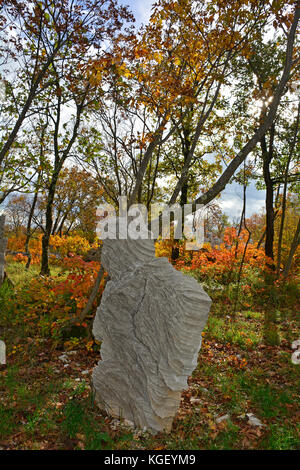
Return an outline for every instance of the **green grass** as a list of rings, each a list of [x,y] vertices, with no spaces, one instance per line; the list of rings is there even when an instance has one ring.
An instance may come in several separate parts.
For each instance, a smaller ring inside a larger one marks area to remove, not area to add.
[[[244,349],[248,349],[256,346],[261,343],[262,339],[261,333],[257,327],[258,326],[247,321],[245,316],[243,319],[242,314],[240,316],[234,319],[234,322],[224,318],[210,316],[208,321],[207,330],[210,337],[222,342],[239,346]]]
[[[0,440],[5,439],[15,431],[17,427],[17,423],[16,423],[13,410],[5,408],[3,405],[0,405]]]
[[[286,425],[286,426],[278,424],[271,424],[267,435],[262,444],[266,448],[273,450],[286,450],[295,449],[300,450],[300,439],[299,434],[300,428],[298,424],[298,431],[293,429]]]
[[[85,450],[96,450],[109,449],[113,448],[113,443],[108,433],[101,431],[97,422],[92,415],[86,412],[87,407],[85,402],[82,402],[75,398],[67,403],[64,408],[63,413],[62,431],[73,440],[79,434],[81,435],[85,443]]]
[[[20,287],[25,284],[29,282],[34,277],[38,276],[40,272],[40,266],[35,264],[30,266],[28,270],[25,269],[25,264],[16,262],[11,262],[7,264],[7,273],[8,277],[13,283],[16,288]],[[51,266],[51,276],[55,277],[62,271],[61,267],[57,266]]]
[[[240,439],[240,431],[239,427],[234,424],[230,421],[229,421],[227,426],[225,430],[220,432],[217,437],[214,441],[208,444],[208,448],[211,450],[229,450],[233,449],[238,446],[238,442]]]
[[[10,297],[13,291],[12,287],[6,279],[1,286],[0,289],[0,307],[1,305],[0,314],[2,309],[2,312],[5,305],[5,304]]]
[[[257,386],[252,385],[251,391],[250,395],[253,403],[259,410],[262,417],[266,418],[270,418],[286,414],[286,404],[291,404],[293,400],[286,391],[280,391],[268,385],[261,385]]]

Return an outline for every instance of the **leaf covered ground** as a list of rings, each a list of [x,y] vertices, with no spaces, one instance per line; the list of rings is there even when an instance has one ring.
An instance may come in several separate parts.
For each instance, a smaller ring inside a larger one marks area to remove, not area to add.
[[[13,264],[7,268],[15,283],[15,290],[5,284],[1,289],[0,334],[7,344],[7,366],[0,366],[0,449],[168,449],[300,449],[300,383],[299,366],[291,362],[292,342],[300,337],[297,319],[297,291],[294,286],[277,288],[276,295],[270,290],[267,304],[263,294],[251,295],[246,288],[242,289],[237,311],[233,314],[231,295],[227,287],[213,283],[205,286],[213,300],[208,323],[203,335],[203,340],[198,366],[188,381],[189,388],[182,394],[181,404],[173,424],[171,433],[160,433],[154,436],[146,432],[133,430],[124,423],[113,419],[101,413],[94,402],[91,387],[91,372],[99,358],[99,346],[88,338],[75,337],[61,343],[54,337],[50,337],[47,324],[40,321],[45,312],[39,318],[22,308],[24,293],[37,278],[34,268],[25,277]],[[276,329],[276,341],[266,344],[266,310],[269,306],[274,311],[272,327]],[[60,275],[58,268],[53,275],[53,283]]]

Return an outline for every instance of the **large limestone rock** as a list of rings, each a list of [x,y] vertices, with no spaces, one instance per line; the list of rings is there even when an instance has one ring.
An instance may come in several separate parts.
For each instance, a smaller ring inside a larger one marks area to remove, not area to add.
[[[4,279],[5,273],[5,254],[7,246],[7,240],[4,235],[5,221],[5,217],[4,215],[0,215],[0,287]]]
[[[180,402],[182,390],[187,387],[187,378],[197,365],[198,354],[201,344],[201,334],[206,322],[211,302],[210,298],[193,278],[175,270],[166,258],[155,258],[154,240],[104,240],[102,252],[102,262],[111,279],[107,284],[95,319],[93,331],[95,338],[102,341],[101,352],[102,359],[93,371],[93,384],[96,400],[100,406],[113,416],[122,417],[133,422],[139,428],[147,427],[151,432],[169,431]]]

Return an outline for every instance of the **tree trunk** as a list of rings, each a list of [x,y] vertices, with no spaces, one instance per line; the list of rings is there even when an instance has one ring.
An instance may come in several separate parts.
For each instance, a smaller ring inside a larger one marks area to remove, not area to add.
[[[185,204],[187,204],[188,185],[188,184],[187,180],[183,185],[181,189],[181,193],[180,204],[182,206]]]
[[[258,242],[256,248],[258,250],[262,244],[264,240],[266,233],[266,231],[265,228],[261,236],[261,237]]]
[[[261,145],[263,161],[263,175],[266,187],[266,201],[265,205],[266,209],[266,229],[265,252],[266,256],[267,256],[273,260],[274,258],[273,248],[274,240],[274,212],[273,201],[274,197],[273,184],[271,177],[270,170],[270,164],[272,160],[273,154],[274,126],[274,124],[272,124],[270,132],[270,142],[269,149],[267,149],[266,139],[265,134],[261,140]]]
[[[52,231],[52,235],[55,235],[56,233],[57,228],[60,220],[61,211],[58,211],[55,221],[53,225]]]
[[[282,204],[282,213],[279,234],[278,239],[277,262],[276,273],[277,271],[277,277],[279,277],[280,271],[281,260],[282,244],[283,233],[285,217],[286,209],[287,190],[288,184],[288,175],[290,163],[292,158],[297,140],[298,134],[299,121],[300,113],[300,101],[298,107],[298,111],[297,115],[295,131],[291,145],[288,159],[285,170],[284,179],[284,184]]]
[[[101,265],[100,271],[99,269],[96,280],[94,285],[87,303],[85,307],[80,315],[80,321],[83,321],[88,313],[89,313],[97,296],[101,282],[104,276],[104,269]]]
[[[66,213],[63,217],[61,221],[58,230],[57,228],[57,233],[58,233],[60,237],[62,237],[63,229],[66,218],[67,220],[68,213]]]
[[[49,262],[49,243],[52,229],[53,221],[52,214],[55,192],[59,171],[56,171],[53,176],[49,189],[48,193],[48,197],[46,209],[46,221],[44,233],[42,240],[42,247],[41,268],[40,275],[48,276],[50,275]]]
[[[273,184],[268,182],[266,186],[266,232],[265,249],[265,253],[269,258],[274,259],[273,247],[274,239],[274,220],[273,197]]]
[[[34,197],[30,210],[30,211],[27,224],[26,233],[25,247],[25,251],[27,254],[27,262],[25,268],[27,270],[29,269],[31,262],[32,256],[31,258],[31,253],[29,249],[29,244],[31,236],[31,225],[33,216],[37,201],[38,195],[38,191],[36,191]]]
[[[7,246],[7,240],[5,237],[4,228],[5,230],[5,216],[1,214],[0,219],[0,288],[5,278],[5,254]]]

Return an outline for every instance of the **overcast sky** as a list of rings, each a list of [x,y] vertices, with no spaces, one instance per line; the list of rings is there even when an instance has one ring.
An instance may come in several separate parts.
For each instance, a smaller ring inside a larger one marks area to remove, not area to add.
[[[147,22],[150,16],[151,11],[151,7],[154,2],[155,1],[149,0],[119,0],[119,3],[129,6],[131,10],[134,14],[136,19],[137,25]]]

